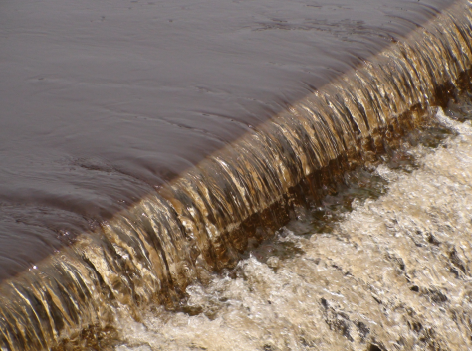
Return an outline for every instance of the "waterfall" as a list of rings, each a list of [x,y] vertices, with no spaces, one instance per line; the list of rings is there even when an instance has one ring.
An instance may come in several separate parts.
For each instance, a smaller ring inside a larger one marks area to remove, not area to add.
[[[187,286],[212,271],[235,266],[251,240],[259,242],[272,235],[276,229],[288,222],[294,206],[321,199],[325,194],[323,189],[337,180],[343,173],[381,153],[387,143],[428,119],[430,106],[443,105],[455,90],[468,88],[472,55],[472,10],[469,2],[459,1],[422,27],[418,28],[402,41],[396,41],[358,68],[289,105],[280,113],[208,157],[198,164],[101,224],[93,233],[82,233],[70,247],[62,249],[27,272],[3,282],[0,288],[0,349],[13,351],[48,349],[59,341],[92,325],[106,326],[111,320],[113,305],[124,305],[138,321],[140,309],[154,301],[171,309],[177,305]]]

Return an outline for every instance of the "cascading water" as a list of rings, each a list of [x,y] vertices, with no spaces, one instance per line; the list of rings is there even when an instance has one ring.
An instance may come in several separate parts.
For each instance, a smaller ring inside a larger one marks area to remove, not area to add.
[[[346,173],[346,186],[339,187],[318,206],[306,211],[300,210],[298,217],[257,248],[252,248],[250,257],[241,261],[235,269],[213,275],[209,283],[193,285],[187,288],[188,296],[179,312],[170,312],[158,307],[144,313],[140,323],[125,315],[117,318],[116,324],[122,339],[115,343],[116,351],[185,350],[466,350],[472,348],[470,317],[472,310],[470,296],[471,185],[472,117],[469,103],[468,122],[463,124],[446,117],[441,110],[432,120],[437,123],[423,130],[419,136],[405,138],[403,145],[376,166]],[[333,227],[314,230],[317,223]],[[329,216],[337,216],[336,222]]]
[[[321,201],[328,193],[327,188],[341,179],[346,172],[374,159],[409,130],[423,124],[435,114],[434,105],[444,105],[452,94],[469,87],[472,53],[472,10],[469,3],[459,1],[403,40],[395,42],[355,71],[341,76],[331,83],[286,106],[278,115],[254,127],[248,132],[173,179],[96,226],[94,231],[80,235],[70,246],[63,248],[31,269],[3,282],[0,289],[0,346],[6,350],[37,350],[50,348],[63,339],[71,338],[92,327],[103,330],[113,323],[117,307],[138,322],[143,320],[143,311],[151,304],[160,304],[171,310],[180,309],[183,296],[198,299],[206,294],[194,290],[185,291],[188,285],[199,281],[208,282],[214,271],[235,268],[249,246],[267,239],[291,219],[297,207]],[[351,288],[351,283],[360,281],[356,274],[367,262],[356,258],[358,246],[369,245],[360,237],[345,245],[341,242],[323,243],[334,251],[321,254],[317,251],[321,241],[334,240],[329,237],[315,240],[297,239],[290,235],[276,239],[291,242],[296,248],[302,240],[308,253],[302,265],[284,269],[281,274],[291,269],[302,277],[304,270],[327,270],[338,266],[339,279],[347,279],[344,288],[333,288],[330,297],[322,297],[321,304],[325,310],[313,308],[312,320],[324,320],[328,329],[343,335],[339,340],[331,339],[333,350],[369,344],[372,351],[382,347],[409,349],[417,344],[409,336],[397,337],[402,332],[395,329],[410,325],[426,345],[440,349],[470,346],[464,335],[456,344],[451,334],[441,334],[441,341],[435,341],[434,330],[416,318],[416,312],[404,303],[393,304],[397,287],[395,283],[403,273],[388,272],[381,280],[389,290],[368,282],[366,272],[361,284],[372,284],[369,293],[377,303],[404,317],[406,324],[395,325],[393,316],[381,329],[373,319],[356,317],[345,311],[340,292]],[[323,338],[304,334],[309,332],[305,319],[297,337],[303,336],[304,344],[286,338],[265,340],[261,347],[273,349],[318,347],[328,349]],[[273,284],[283,290],[289,275],[271,283],[274,272],[250,258],[238,266],[241,274],[267,276],[260,284]],[[441,288],[411,281],[411,294],[420,293],[433,304],[445,298]],[[459,251],[450,247],[449,256],[459,276],[467,272]],[[324,282],[313,288],[315,282],[322,279],[322,274],[307,276],[310,281],[296,285],[306,296],[311,289],[322,289]],[[404,262],[396,254],[386,249],[372,249],[373,260],[384,252],[390,255],[389,262]],[[335,262],[336,255],[343,251],[352,258],[352,269]],[[218,285],[245,284],[241,279],[229,282],[223,279],[210,284],[211,295],[220,289]],[[354,211],[352,222],[360,222],[371,208],[366,204],[366,209]],[[441,313],[441,306],[424,313],[428,324]],[[277,305],[284,303],[282,296],[268,293]],[[457,318],[467,319],[467,310],[458,308]],[[388,198],[379,201],[379,207],[396,201]],[[387,225],[395,226],[396,217],[387,217]],[[360,310],[352,313],[362,316],[368,313]],[[149,345],[158,349],[170,345]],[[205,340],[201,347],[211,348]],[[272,262],[273,269],[277,270],[277,262]],[[468,324],[460,322],[459,329]],[[400,181],[398,187],[407,186]],[[377,212],[372,217],[383,216]]]

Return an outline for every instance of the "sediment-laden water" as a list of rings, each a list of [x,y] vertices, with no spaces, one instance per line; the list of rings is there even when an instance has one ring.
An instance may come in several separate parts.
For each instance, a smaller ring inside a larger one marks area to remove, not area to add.
[[[460,123],[446,117],[441,110],[437,119],[439,123],[403,141],[403,145],[375,167],[369,167],[347,174],[343,186],[339,185],[320,205],[298,211],[298,217],[276,232],[275,237],[248,251],[249,258],[240,261],[235,269],[211,275],[205,283],[192,285],[186,289],[188,295],[177,312],[155,306],[143,314],[140,323],[122,316],[117,318],[115,326],[122,340],[115,340],[113,349],[117,351],[191,350],[465,350],[472,348],[471,254],[472,212],[472,128],[471,122]],[[445,137],[436,147],[436,141]]]
[[[197,164],[203,159],[273,117],[293,103],[355,68],[384,48],[416,29],[452,4],[453,0],[403,1],[346,1],[333,4],[329,1],[225,1],[207,0],[194,4],[179,0],[166,1],[118,0],[70,0],[24,1],[4,0],[0,9],[0,103],[1,109],[0,232],[0,280],[31,268],[60,248],[72,244],[78,235],[95,230],[100,224]]]
[[[199,332],[233,335],[238,347],[277,349],[318,347],[383,349],[423,347],[459,349],[467,344],[467,305],[455,306],[467,278],[467,247],[445,239],[440,230],[466,230],[467,224],[439,224],[449,213],[430,206],[446,201],[455,185],[466,192],[467,151],[468,125],[459,126],[436,114],[436,106],[445,107],[451,98],[459,99],[456,107],[450,104],[449,115],[469,106],[461,100],[470,87],[472,60],[472,9],[469,1],[433,1],[359,2],[335,5],[316,2],[242,2],[186,4],[151,2],[48,2],[2,2],[0,17],[1,44],[2,165],[0,179],[0,348],[7,350],[142,348],[217,347],[218,337],[196,341],[190,330],[181,330],[183,338],[178,340],[179,322],[202,324]],[[441,163],[432,178],[444,186],[444,192],[411,191],[407,198],[395,198],[394,187],[427,186],[428,160],[454,150],[458,176],[440,177]],[[458,135],[433,152],[426,149],[454,129]],[[441,263],[457,280],[456,291],[448,285],[452,278],[440,270]],[[401,145],[417,139],[422,145],[408,151]],[[428,270],[424,247],[433,249]],[[370,168],[384,157],[387,161],[373,172]],[[397,232],[407,241],[385,239]],[[425,224],[416,218],[427,206]],[[334,278],[322,280],[323,270]],[[399,207],[387,213],[388,204]]]

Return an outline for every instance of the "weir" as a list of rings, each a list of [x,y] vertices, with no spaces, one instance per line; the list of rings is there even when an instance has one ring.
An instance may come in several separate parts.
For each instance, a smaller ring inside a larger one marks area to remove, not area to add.
[[[62,248],[27,271],[2,281],[0,289],[0,348],[11,351],[49,349],[61,340],[92,326],[106,327],[112,320],[114,307],[123,305],[136,320],[140,320],[140,311],[151,302],[156,302],[170,309],[177,308],[187,286],[195,281],[204,280],[208,272],[234,267],[249,243],[262,241],[273,234],[275,230],[289,221],[294,207],[323,198],[326,189],[346,171],[373,158],[406,131],[419,125],[428,119],[432,107],[445,104],[455,91],[469,88],[472,53],[472,10],[469,2],[457,1],[427,23],[411,32],[405,39],[397,40],[354,70],[339,77],[294,102],[287,103],[276,115],[262,123],[250,126],[249,131],[180,174],[95,226],[92,231],[77,236],[71,245]]]

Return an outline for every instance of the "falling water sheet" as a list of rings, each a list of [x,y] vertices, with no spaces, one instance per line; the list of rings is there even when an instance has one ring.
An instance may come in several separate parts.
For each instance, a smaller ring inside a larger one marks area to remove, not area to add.
[[[297,186],[310,188],[313,196],[333,177],[355,162],[363,162],[382,149],[385,140],[426,119],[430,105],[443,102],[455,90],[467,83],[470,66],[470,7],[466,1],[437,13],[434,6],[410,2],[374,7],[364,3],[353,9],[304,3],[302,24],[275,17],[271,23],[259,22],[221,39],[226,44],[262,35],[256,46],[286,44],[287,55],[276,56],[280,61],[261,61],[254,55],[254,67],[241,60],[226,71],[225,60],[249,59],[217,46],[213,36],[204,37],[208,46],[187,37],[182,41],[165,40],[185,50],[176,55],[170,44],[159,51],[163,58],[148,51],[152,31],[135,33],[122,23],[153,13],[148,6],[164,4],[154,3],[117,7],[116,23],[107,28],[109,16],[89,20],[93,6],[78,6],[57,21],[47,22],[48,14],[66,13],[61,6],[47,2],[29,17],[22,17],[26,8],[6,3],[4,13],[8,13],[2,39],[9,45],[3,54],[5,116],[15,113],[19,118],[5,118],[2,184],[3,261],[5,278],[22,270],[26,271],[3,282],[0,299],[2,343],[12,350],[45,348],[90,324],[106,325],[113,317],[109,308],[117,303],[127,306],[138,320],[140,311],[151,301],[175,307],[188,284],[203,277],[210,272],[235,265],[251,240],[259,241],[289,218],[290,209],[298,200]],[[212,69],[191,65],[196,78],[218,78],[230,87],[183,84],[178,82],[182,77],[189,80],[189,71],[184,69],[192,57]],[[158,64],[175,64],[178,70],[153,65],[145,69],[123,69],[134,57]],[[172,17],[155,25],[175,33],[191,33],[185,26],[175,31],[166,27],[179,21]],[[314,6],[321,20],[306,20],[306,9]],[[354,18],[357,9],[364,22],[347,22],[345,17]],[[26,77],[38,67],[52,73]],[[124,43],[139,46],[119,56]],[[123,14],[137,7],[142,12],[138,17]],[[201,60],[201,52],[224,61]],[[205,29],[206,23],[196,21],[195,33]],[[145,21],[132,28],[154,28]],[[260,64],[272,67],[267,71],[257,69]],[[250,90],[262,86],[259,96]],[[374,24],[366,26],[367,13]],[[170,11],[188,9],[171,6]]]
[[[192,4],[182,1],[57,1],[53,0],[21,2],[6,0],[0,6],[0,52],[1,160],[0,183],[0,280],[31,268],[58,249],[73,242],[76,236],[95,227],[193,166],[203,159],[277,114],[286,107],[352,69],[436,15],[452,1],[317,1],[202,1]]]
[[[113,340],[104,340],[103,345],[117,351],[192,350],[395,350],[466,350],[471,348],[471,278],[472,188],[470,181],[472,174],[472,108],[469,100],[467,121],[463,124],[446,116],[441,109],[434,120],[440,124],[443,140],[431,147],[428,139],[413,146],[405,139],[406,147],[368,171],[368,175],[353,177],[351,185],[326,199],[322,206],[299,212],[299,217],[280,229],[273,238],[250,251],[250,257],[241,261],[235,269],[212,275],[206,284],[195,284],[187,288],[188,295],[180,312],[169,311],[157,306],[144,312],[140,323],[118,312],[114,325],[120,337]],[[352,211],[341,210],[343,201],[355,194],[348,206]],[[323,207],[323,215],[321,221],[316,215]],[[320,230],[320,222],[332,226]],[[360,192],[360,188],[370,192],[366,195]],[[337,213],[336,221],[329,219]],[[399,167],[399,159],[406,161]],[[431,132],[437,133],[437,124]]]

